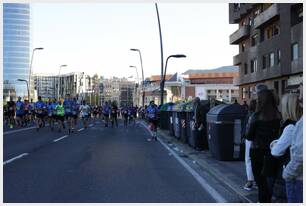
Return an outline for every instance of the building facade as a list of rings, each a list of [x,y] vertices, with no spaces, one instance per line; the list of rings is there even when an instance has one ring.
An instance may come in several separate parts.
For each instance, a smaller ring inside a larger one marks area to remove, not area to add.
[[[303,67],[303,4],[289,3],[259,3],[255,4],[247,3],[233,4],[232,2],[229,6],[229,22],[232,24],[239,24],[239,29],[230,35],[230,44],[235,45],[239,45],[239,54],[233,57],[233,64],[239,67],[239,77],[235,80],[235,84],[239,86],[240,98],[247,101],[251,99],[256,84],[260,83],[264,83],[280,97],[287,91],[296,88],[299,82],[302,81]]]
[[[101,80],[102,85],[99,86],[103,88],[102,96],[101,97],[102,103],[107,102],[117,102],[117,105],[120,106],[129,105],[133,105],[137,104],[137,103],[133,101],[137,98],[135,98],[135,82],[129,80],[125,78],[119,78],[113,77],[113,78]]]
[[[238,76],[238,67],[234,66],[226,66],[214,69],[192,70],[188,70],[180,75],[176,73],[172,75],[167,75],[166,78],[164,92],[164,102],[178,102],[184,100],[190,100],[194,98],[194,97],[198,97],[202,100],[214,99],[228,103],[232,103],[236,98],[238,101],[239,93],[239,88],[233,84],[234,78]],[[145,92],[146,96],[145,103],[147,106],[152,99],[156,104],[160,104],[160,75],[153,75],[146,81]]]
[[[234,66],[225,66],[220,68],[205,70],[189,70],[183,73],[185,81],[182,87],[182,99],[191,99],[195,97],[198,97],[203,100],[213,99],[221,101],[228,103],[232,103],[234,100],[239,99],[239,88],[233,84],[235,78],[239,75],[238,71],[238,67]]]
[[[60,76],[53,74],[34,74],[35,90],[36,96],[40,96],[43,98],[57,98],[55,99],[64,98],[69,93],[72,97],[76,97],[79,100],[86,100],[90,103],[95,103],[95,98],[93,94],[92,81],[92,77],[81,72],[70,72],[72,73],[62,74]]]
[[[4,102],[8,101],[11,95],[15,101],[17,97],[20,96],[24,98],[28,98],[27,86],[26,82],[22,81],[18,81],[18,79],[29,80],[30,49],[30,32],[31,28],[30,6],[29,4],[9,3],[4,3],[3,6],[3,60],[3,100]]]
[[[58,76],[56,75],[39,74],[35,74],[34,77],[34,88],[36,92],[36,95],[34,96],[40,96],[44,99],[53,98],[57,98],[57,89],[56,91],[57,86]]]

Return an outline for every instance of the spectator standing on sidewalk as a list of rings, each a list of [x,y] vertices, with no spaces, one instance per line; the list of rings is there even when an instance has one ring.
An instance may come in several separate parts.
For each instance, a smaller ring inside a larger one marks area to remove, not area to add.
[[[301,117],[299,121],[296,124],[293,132],[290,150],[290,160],[286,167],[285,168],[282,175],[285,180],[286,184],[286,190],[287,194],[288,202],[293,203],[302,203],[303,201],[303,117]],[[303,85],[301,82],[299,90],[300,94],[299,99],[299,104],[302,109],[303,107]]]
[[[270,147],[270,143],[278,137],[279,133],[280,123],[281,119],[281,115],[277,109],[277,104],[272,91],[267,89],[266,85],[256,85],[257,100],[256,111],[249,119],[246,129],[246,138],[252,142],[250,152],[251,161],[254,178],[258,187],[258,201],[262,203],[267,203],[271,202],[272,191],[271,190],[271,185],[273,185],[273,176],[275,168],[275,159],[271,154]]]
[[[298,100],[298,96],[295,94],[285,94],[282,99],[281,104],[281,111],[283,120],[281,125],[281,129],[280,133],[281,135],[279,139],[273,141],[270,145],[272,155],[278,158],[279,162],[276,181],[273,189],[272,202],[287,202],[286,194],[285,183],[282,177],[283,168],[287,165],[290,160],[290,147],[293,133],[295,126],[296,121],[301,117],[301,110],[299,106]]]
[[[246,139],[245,140],[245,163],[247,178],[247,182],[244,186],[244,189],[250,191],[256,184],[254,180],[254,176],[252,170],[251,160],[250,155],[250,150],[252,142]],[[248,108],[248,114],[246,120],[247,121],[255,111],[256,109],[256,100],[254,99],[250,101],[250,105]]]

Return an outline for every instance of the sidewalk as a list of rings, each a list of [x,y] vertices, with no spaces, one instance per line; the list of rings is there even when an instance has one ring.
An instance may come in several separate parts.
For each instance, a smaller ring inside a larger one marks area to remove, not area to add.
[[[181,152],[185,156],[187,156],[198,164],[203,169],[222,183],[226,187],[230,188],[231,190],[242,198],[247,202],[257,202],[257,190],[253,190],[249,191],[244,190],[243,187],[247,180],[244,161],[220,161],[212,157],[209,151],[207,150],[198,151],[194,149],[188,145],[183,143],[176,138],[170,135],[168,130],[162,130],[158,130],[159,137],[173,149]]]

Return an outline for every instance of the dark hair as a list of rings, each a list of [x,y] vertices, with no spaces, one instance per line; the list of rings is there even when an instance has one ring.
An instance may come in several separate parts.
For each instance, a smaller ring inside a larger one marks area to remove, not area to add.
[[[38,96],[38,100],[41,100],[41,96]]]
[[[255,99],[253,99],[250,101],[249,110],[251,112],[255,112],[256,110],[256,105],[257,103]]]
[[[257,100],[256,111],[259,115],[259,119],[264,120],[271,120],[275,119],[280,118],[280,114],[277,108],[277,105],[275,97],[272,91],[268,90],[264,90],[266,91],[261,91],[258,95]]]

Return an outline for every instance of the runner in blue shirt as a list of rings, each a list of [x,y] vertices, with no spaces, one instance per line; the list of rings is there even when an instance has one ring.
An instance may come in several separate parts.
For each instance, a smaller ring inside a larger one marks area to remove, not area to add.
[[[23,126],[24,109],[24,104],[21,100],[21,97],[18,97],[18,101],[16,103],[16,118],[17,126],[19,127]]]
[[[128,116],[129,118],[128,113],[128,107],[127,106],[123,106],[121,110],[122,116],[124,120],[124,127],[127,127],[128,121]]]
[[[46,105],[44,103],[41,99],[41,96],[38,96],[38,101],[36,102],[34,108],[35,106],[36,122],[37,126],[36,130],[39,131],[39,128],[41,128],[43,124],[44,113],[46,109]]]
[[[72,130],[72,118],[73,120],[72,113],[72,101],[70,97],[70,94],[67,94],[63,104],[65,111],[65,115],[68,125],[68,133],[70,134]]]
[[[51,131],[53,130],[53,123],[52,125],[53,119],[53,113],[52,102],[51,98],[48,99],[47,108],[47,112],[48,120]]]
[[[152,132],[152,137],[147,139],[149,140],[148,141],[154,140],[157,141],[157,133],[158,117],[158,109],[156,104],[154,104],[154,101],[151,101],[149,106],[146,111],[147,116],[150,126],[150,128]]]
[[[54,129],[54,124],[57,120],[57,113],[56,109],[55,109],[58,104],[55,98],[54,99],[53,98],[50,106],[51,114],[51,125],[50,123],[51,131],[55,130]]]
[[[109,118],[111,110],[110,106],[109,106],[108,102],[104,102],[106,103],[104,104],[102,113],[103,113],[105,123],[105,127],[108,127]]]

